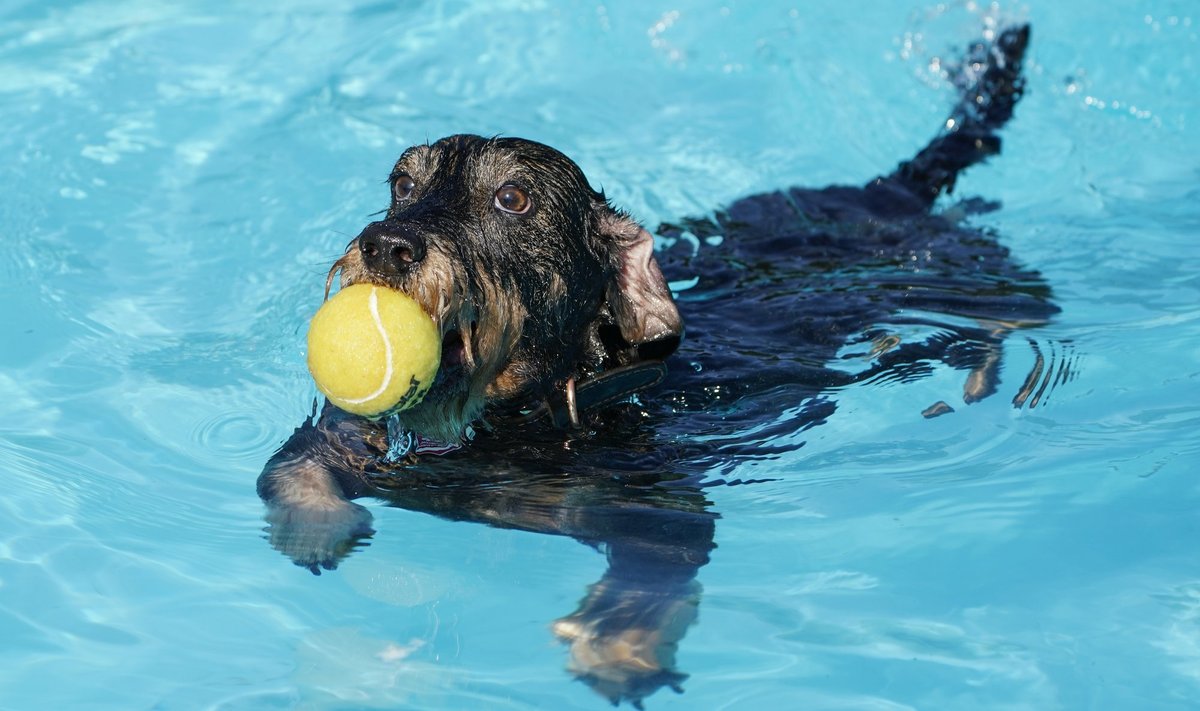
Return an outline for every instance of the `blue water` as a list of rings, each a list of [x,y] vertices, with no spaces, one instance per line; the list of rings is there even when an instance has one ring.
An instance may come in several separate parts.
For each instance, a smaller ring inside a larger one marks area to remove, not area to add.
[[[0,22],[0,450],[0,709],[600,709],[607,703],[565,673],[566,654],[549,629],[604,571],[604,557],[573,540],[459,523],[371,504],[379,535],[334,572],[316,578],[269,548],[254,482],[264,462],[310,411],[315,392],[303,365],[303,335],[330,261],[388,197],[383,180],[402,147],[453,132],[520,135],[552,144],[576,159],[596,185],[647,224],[705,212],[740,196],[788,184],[858,183],[908,157],[935,132],[953,99],[935,61],[976,36],[990,15],[1028,18],[1035,27],[1028,95],[1004,135],[1004,154],[961,179],[957,193],[1001,200],[1004,209],[976,218],[1051,283],[1062,312],[1051,325],[1022,334],[1071,364],[1074,375],[1034,409],[1010,403],[1035,354],[1023,336],[1008,340],[1000,394],[969,407],[961,404],[963,372],[944,369],[910,384],[863,383],[838,391],[839,410],[794,453],[745,472],[768,483],[710,490],[721,519],[697,621],[678,649],[686,692],[647,698],[649,709],[1191,709],[1200,706],[1200,234],[1200,17],[1193,2],[1037,2],[995,10],[954,3],[616,2],[184,3],[99,1],[2,3]],[[919,411],[944,398],[958,411],[929,421]]]

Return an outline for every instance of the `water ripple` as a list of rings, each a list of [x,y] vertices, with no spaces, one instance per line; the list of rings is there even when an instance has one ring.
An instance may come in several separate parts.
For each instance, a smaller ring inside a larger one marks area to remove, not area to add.
[[[261,452],[278,436],[260,414],[250,410],[240,411],[235,410],[217,413],[197,423],[191,434],[191,440],[203,451],[213,452],[229,460],[243,460],[261,457]]]
[[[1031,409],[1044,405],[1055,388],[1075,380],[1080,374],[1080,360],[1072,343],[1049,341],[1047,345],[1047,353],[1044,354],[1036,339],[1026,339],[1035,354],[1035,363],[1012,401],[1014,406],[1019,409],[1026,406]]]

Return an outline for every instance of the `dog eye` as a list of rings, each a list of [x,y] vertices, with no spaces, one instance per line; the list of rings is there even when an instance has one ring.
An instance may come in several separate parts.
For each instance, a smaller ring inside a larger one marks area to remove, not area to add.
[[[505,212],[513,214],[525,214],[530,208],[532,203],[526,192],[517,186],[511,185],[504,185],[496,191],[494,202],[495,207]]]
[[[393,196],[395,200],[402,200],[410,196],[415,186],[415,182],[412,177],[406,174],[402,174],[397,176],[393,183]]]

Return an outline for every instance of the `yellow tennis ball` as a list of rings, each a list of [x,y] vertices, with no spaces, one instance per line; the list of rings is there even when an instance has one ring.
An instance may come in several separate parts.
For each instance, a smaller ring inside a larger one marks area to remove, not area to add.
[[[311,321],[308,337],[308,367],[319,389],[336,406],[349,412],[370,417],[411,407],[423,399],[440,365],[441,347],[438,330],[431,317],[413,300],[401,292],[369,284],[356,284],[344,288],[323,304]]]

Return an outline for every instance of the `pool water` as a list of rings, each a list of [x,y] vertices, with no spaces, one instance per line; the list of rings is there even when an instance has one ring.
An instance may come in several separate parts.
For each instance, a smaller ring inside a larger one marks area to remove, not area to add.
[[[962,178],[955,194],[999,200],[1003,209],[973,218],[1049,281],[1062,312],[1048,325],[1008,339],[998,396],[962,405],[963,372],[943,368],[910,383],[861,382],[838,390],[836,414],[803,434],[805,446],[744,473],[762,483],[708,489],[720,518],[696,621],[678,647],[684,694],[663,690],[645,700],[650,709],[1193,709],[1200,705],[1200,346],[1200,18],[1192,2],[1016,4],[643,2],[184,3],[95,1],[3,3],[0,16],[0,320],[0,709],[137,709],[598,709],[608,704],[565,672],[566,652],[549,630],[605,571],[604,556],[571,539],[455,522],[369,502],[379,534],[335,571],[316,578],[269,547],[254,482],[264,463],[312,409],[316,393],[304,367],[303,336],[330,262],[388,198],[384,179],[403,147],[454,132],[526,136],[561,148],[617,203],[651,226],[780,186],[862,182],[908,157],[936,132],[954,98],[939,65],[994,17],[1029,19],[1034,29],[1027,95],[1004,134],[1004,154]],[[1065,372],[1034,408],[1010,403],[1039,353]],[[942,399],[956,412],[926,420],[920,410]]]

